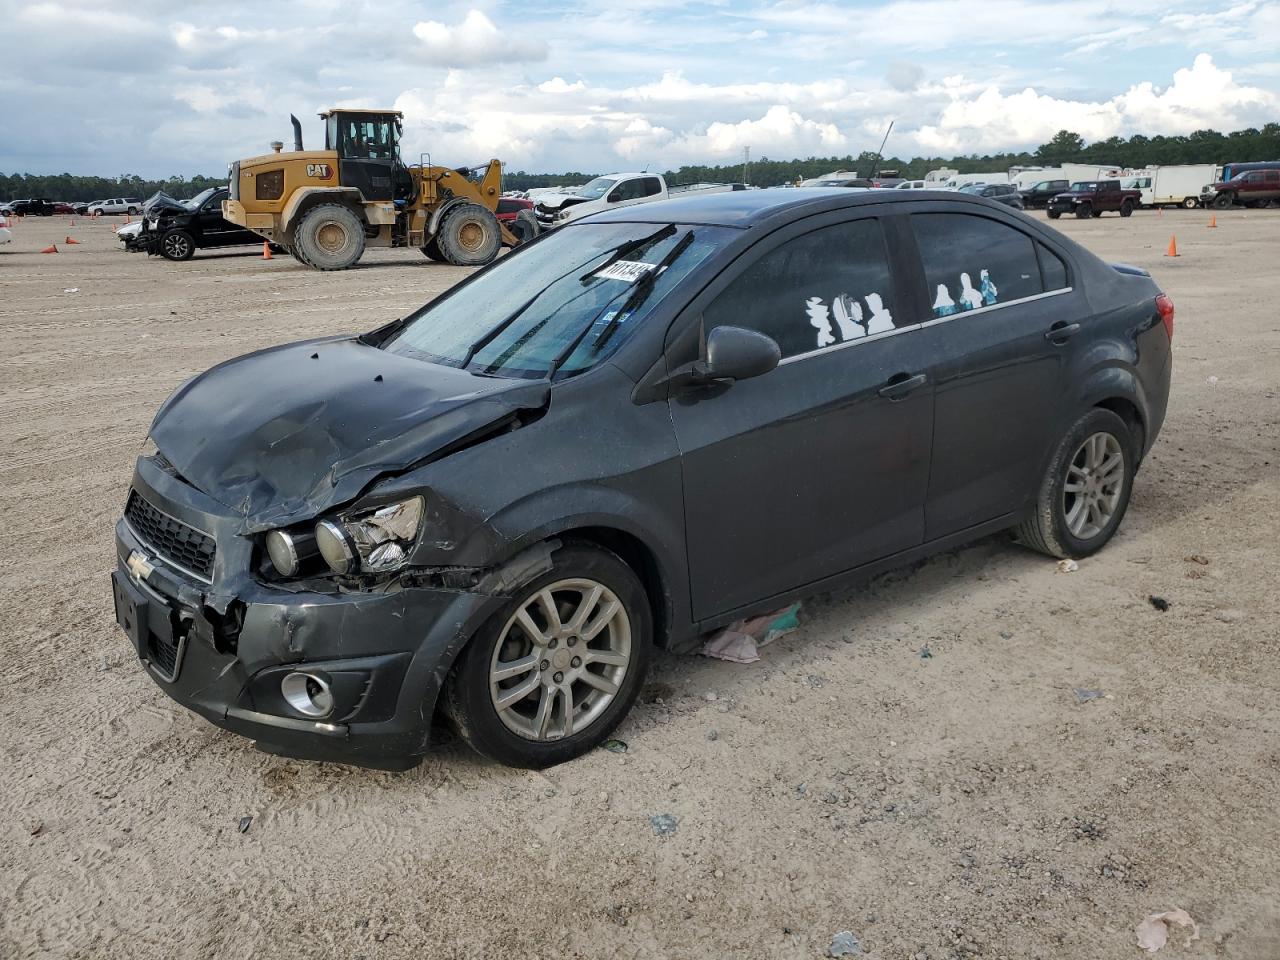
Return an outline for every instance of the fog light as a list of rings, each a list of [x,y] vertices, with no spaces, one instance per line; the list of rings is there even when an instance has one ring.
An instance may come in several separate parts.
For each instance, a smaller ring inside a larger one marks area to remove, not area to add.
[[[355,543],[342,525],[330,520],[324,520],[317,524],[315,530],[315,539],[320,553],[333,572],[344,574],[354,571],[358,564],[358,553]]]
[[[315,556],[318,551],[314,534],[307,532],[289,532],[282,530],[274,530],[266,535],[265,544],[270,559],[277,572],[284,576],[295,576],[305,561]]]
[[[333,697],[328,682],[317,675],[299,672],[292,672],[285,676],[281,684],[281,693],[285,700],[294,710],[308,717],[320,718],[328,715],[333,710]]]

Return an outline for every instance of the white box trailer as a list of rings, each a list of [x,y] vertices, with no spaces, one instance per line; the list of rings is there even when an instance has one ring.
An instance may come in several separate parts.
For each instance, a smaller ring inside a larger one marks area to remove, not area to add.
[[[1200,205],[1201,189],[1212,182],[1217,175],[1217,167],[1213,164],[1175,165],[1151,168],[1124,178],[1122,184],[1127,189],[1138,189],[1142,194],[1142,205],[1148,207],[1179,205],[1191,210]]]
[[[987,172],[985,173],[967,173],[957,174],[950,178],[943,186],[947,189],[956,189],[971,184],[1007,184],[1010,176],[1005,172]]]
[[[1062,173],[1060,179],[1066,179],[1072,183],[1083,181],[1090,181],[1119,178],[1122,174],[1123,168],[1117,165],[1064,163],[1061,166]]]

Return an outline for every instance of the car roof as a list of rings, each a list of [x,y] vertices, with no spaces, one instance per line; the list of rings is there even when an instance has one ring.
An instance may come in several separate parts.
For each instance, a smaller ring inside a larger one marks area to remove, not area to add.
[[[651,223],[687,223],[746,228],[775,219],[787,219],[838,209],[885,203],[916,203],[932,199],[987,208],[997,205],[970,194],[962,194],[952,191],[922,190],[914,191],[858,190],[836,187],[795,189],[777,188],[725,192],[680,197],[655,203],[641,204],[603,212],[581,219],[581,223],[628,222]]]

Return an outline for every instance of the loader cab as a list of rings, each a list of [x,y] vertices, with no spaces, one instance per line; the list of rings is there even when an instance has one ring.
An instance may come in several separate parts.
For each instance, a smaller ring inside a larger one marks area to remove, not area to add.
[[[349,110],[329,110],[319,115],[325,122],[325,148],[337,152],[339,159],[339,181],[341,185],[359,188],[366,201],[408,199],[413,192],[413,181],[400,157],[399,142],[402,131],[402,113],[394,111]]]

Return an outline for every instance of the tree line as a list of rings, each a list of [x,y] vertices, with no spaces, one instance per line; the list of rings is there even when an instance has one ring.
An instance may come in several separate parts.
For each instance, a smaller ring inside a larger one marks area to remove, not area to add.
[[[898,176],[919,180],[930,170],[946,166],[963,173],[1006,171],[1010,166],[1051,166],[1065,162],[1099,163],[1127,167],[1197,163],[1216,163],[1280,160],[1280,123],[1225,133],[1203,129],[1187,135],[1114,137],[1087,144],[1081,136],[1065,129],[1032,152],[916,158],[907,161],[893,156],[879,158],[869,150],[853,156],[776,160],[762,157],[748,164],[688,165],[664,173],[672,184],[745,181],[756,186],[770,186],[816,177],[837,169],[854,171],[867,178],[877,171],[896,170]],[[178,198],[188,198],[211,186],[226,184],[226,176],[173,176],[163,180],[148,180],[132,174],[113,178],[52,174],[0,174],[0,199],[45,198],[72,202],[124,197],[146,198],[160,190]],[[541,174],[520,171],[504,173],[504,187],[514,190],[584,183],[599,174],[578,172]]]

